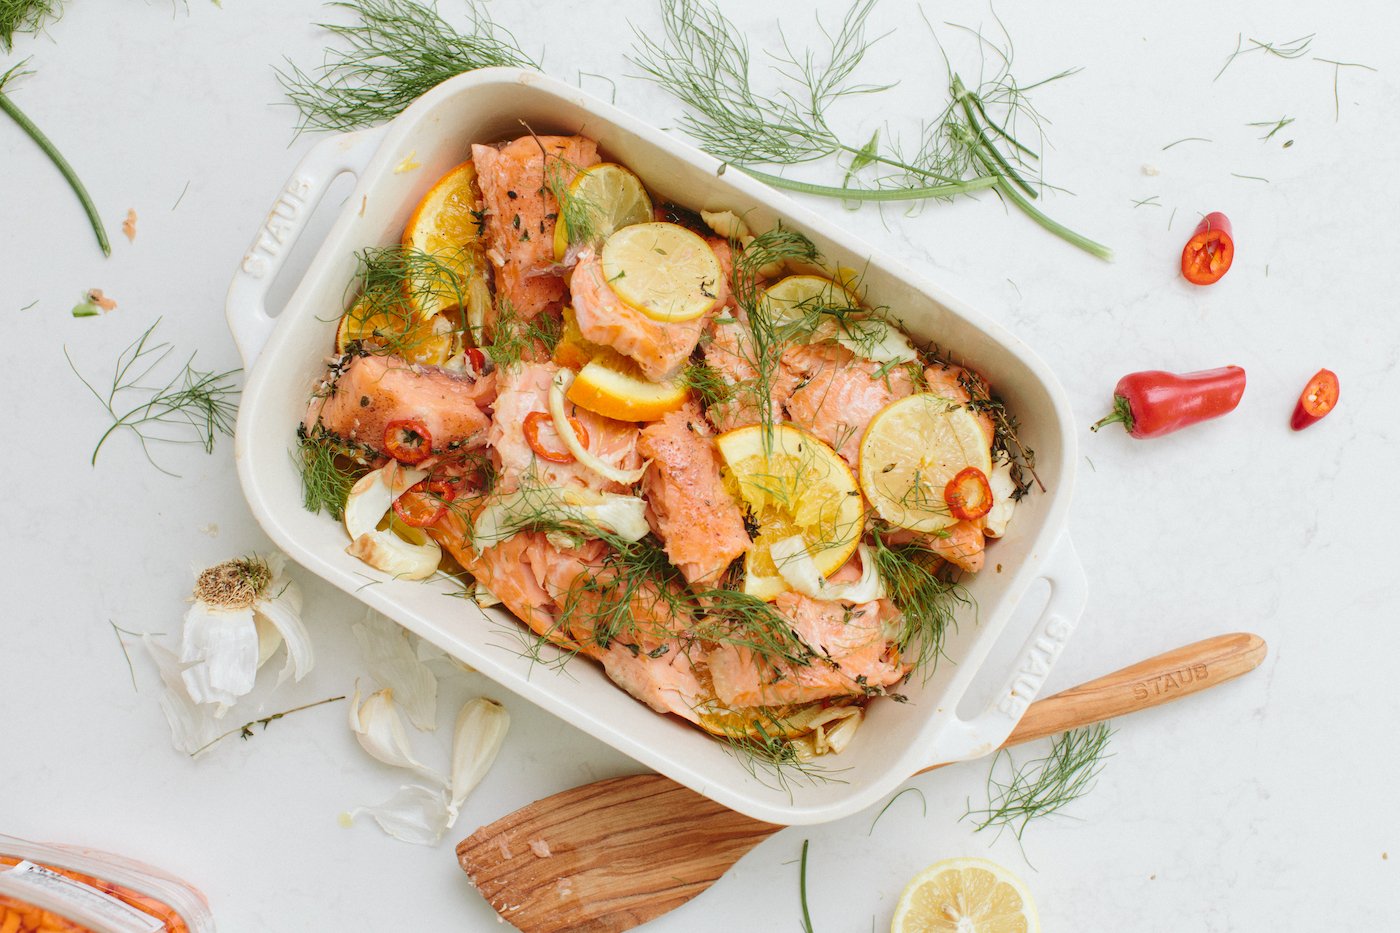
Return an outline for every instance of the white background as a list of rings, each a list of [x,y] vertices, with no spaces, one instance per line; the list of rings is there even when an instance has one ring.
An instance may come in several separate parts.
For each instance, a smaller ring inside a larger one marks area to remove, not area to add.
[[[1088,612],[1049,686],[1058,689],[1209,634],[1248,629],[1268,639],[1272,653],[1258,673],[1206,695],[1121,721],[1098,788],[1063,817],[1032,825],[1024,843],[975,834],[958,816],[983,796],[984,762],[914,779],[928,801],[903,796],[871,832],[873,813],[773,836],[702,897],[648,929],[798,929],[797,851],[811,839],[811,912],[821,933],[885,928],[904,881],[929,862],[955,855],[989,855],[1022,873],[1050,931],[1400,929],[1395,659],[1400,652],[1396,477],[1400,264],[1396,216],[1400,101],[1399,13],[1388,3],[1257,2],[1198,8],[1169,4],[1002,4],[1023,83],[1078,64],[1085,70],[1035,97],[1052,122],[1047,179],[1069,191],[1045,199],[1052,216],[1117,248],[1113,265],[1080,254],[989,198],[904,212],[812,203],[1025,337],[1058,372],[1085,427],[1105,412],[1117,377],[1135,369],[1193,370],[1236,362],[1249,370],[1249,391],[1229,418],[1154,442],[1086,431],[1072,529],[1092,585]],[[132,630],[176,632],[195,569],[267,545],[242,504],[226,438],[211,457],[192,447],[161,452],[175,479],[150,468],[131,436],[112,439],[94,468],[87,459],[105,423],[63,358],[65,345],[84,374],[101,377],[119,349],[162,315],[161,333],[210,367],[237,366],[221,305],[231,271],[311,136],[297,139],[271,68],[284,57],[314,65],[326,41],[314,0],[188,0],[76,0],[47,37],[22,39],[0,69],[29,54],[38,73],[10,92],[77,166],[107,220],[115,251],[105,262],[62,180],[11,123],[0,121],[0,321],[7,345],[0,381],[6,413],[0,572],[0,832],[114,849],[178,871],[206,891],[225,931],[494,929],[493,915],[456,867],[451,845],[473,828],[545,794],[636,768],[626,759],[478,677],[462,675],[444,685],[443,723],[465,696],[488,693],[509,705],[514,725],[497,765],[470,801],[460,826],[435,851],[394,842],[367,821],[344,830],[336,814],[387,797],[402,777],[362,755],[346,728],[344,703],[298,715],[194,763],[170,748],[149,665],[135,650],[137,693],[107,620]],[[652,0],[589,6],[496,0],[490,8],[556,76],[614,75],[618,104],[663,127],[679,114],[672,99],[628,75],[629,20],[644,31],[660,22]],[[900,88],[842,111],[837,124],[859,145],[878,124],[908,135],[945,100],[943,63],[912,2],[883,0],[871,18],[873,31],[892,29],[862,73]],[[238,721],[351,689],[359,664],[346,626],[361,615],[355,601],[300,573],[320,666],[302,684],[270,691]],[[1228,212],[1240,252],[1221,284],[1197,290],[1178,278],[1178,254],[1200,211]],[[756,48],[815,37],[811,6],[724,2]],[[1286,423],[1300,387],[1322,365],[1340,373],[1343,401],[1330,419],[1300,435]],[[1238,35],[1277,42],[1316,32],[1309,55],[1294,61],[1248,54],[1212,83]],[[929,20],[993,25],[985,4],[959,1],[928,8]],[[95,285],[121,304],[101,319],[72,320],[68,308]],[[1311,55],[1375,65],[1341,72],[1335,118],[1332,68]],[[959,68],[975,69],[968,45],[940,24]],[[1247,122],[1297,118],[1268,144]],[[117,229],[129,206],[141,215],[134,245]],[[442,0],[448,18],[463,22],[459,0]],[[609,97],[607,83],[583,76],[584,88]]]

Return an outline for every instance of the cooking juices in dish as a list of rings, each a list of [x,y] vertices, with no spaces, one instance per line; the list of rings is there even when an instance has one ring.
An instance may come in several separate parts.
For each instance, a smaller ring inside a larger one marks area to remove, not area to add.
[[[892,697],[914,669],[933,663],[957,604],[969,601],[958,580],[983,568],[987,541],[1003,535],[1031,474],[1013,434],[1015,425],[982,378],[918,345],[898,326],[898,310],[870,307],[854,272],[825,268],[810,241],[782,225],[755,235],[736,214],[654,203],[641,178],[602,157],[587,137],[532,136],[471,148],[469,159],[436,182],[411,216],[400,246],[362,253],[327,371],[317,384],[298,436],[307,508],[326,510],[345,523],[352,555],[399,579],[455,574],[480,605],[504,605],[542,642],[589,657],[633,697],[770,759],[795,761],[842,750],[875,697]]]

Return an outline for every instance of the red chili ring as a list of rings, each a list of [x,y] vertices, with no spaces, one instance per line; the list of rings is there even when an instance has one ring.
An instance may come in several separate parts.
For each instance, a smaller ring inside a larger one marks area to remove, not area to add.
[[[993,504],[993,497],[987,476],[977,467],[967,467],[954,476],[947,484],[944,491],[944,499],[952,516],[962,521],[969,521],[984,517],[990,512]]]
[[[542,459],[552,463],[565,464],[573,462],[576,458],[568,450],[558,451],[545,446],[539,435],[541,425],[547,422],[552,423],[552,417],[548,413],[536,411],[528,414],[523,424],[523,432],[525,440],[532,450]],[[568,421],[578,439],[581,446],[588,447],[589,437],[586,428],[575,418],[569,416]]]
[[[386,426],[383,440],[386,452],[397,461],[408,464],[416,464],[428,458],[432,451],[432,436],[426,425],[420,418],[392,420]]]

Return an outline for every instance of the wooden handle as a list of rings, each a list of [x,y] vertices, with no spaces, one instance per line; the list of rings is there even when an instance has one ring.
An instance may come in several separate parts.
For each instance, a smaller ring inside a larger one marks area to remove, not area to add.
[[[1033,703],[1002,747],[1006,748],[1170,702],[1240,676],[1256,668],[1266,658],[1267,646],[1260,637],[1248,633],[1234,633],[1210,638],[1170,651]],[[923,769],[922,773],[945,766],[941,764]]]

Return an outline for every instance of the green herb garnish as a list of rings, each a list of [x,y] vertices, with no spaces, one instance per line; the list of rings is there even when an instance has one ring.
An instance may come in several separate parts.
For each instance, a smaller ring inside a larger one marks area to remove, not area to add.
[[[27,34],[37,34],[49,20],[58,18],[61,12],[61,0],[0,0],[0,45],[7,51],[13,50],[13,38],[16,33]]]
[[[459,33],[431,7],[407,0],[337,0],[327,5],[348,10],[357,18],[351,25],[324,23],[319,25],[347,43],[345,48],[328,51],[322,64],[309,72],[288,61],[287,71],[277,70],[278,79],[302,117],[299,130],[318,129],[342,131],[375,124],[394,117],[425,92],[451,77],[473,70],[497,66],[540,67],[521,50],[511,33],[496,24],[482,4],[469,0],[468,30]]]
[[[659,39],[638,31],[633,60],[646,76],[666,89],[688,109],[679,123],[706,151],[768,184],[794,191],[854,201],[946,198],[993,188],[1045,229],[1100,258],[1109,259],[1112,251],[1050,219],[1029,202],[1038,196],[1039,183],[1027,179],[1037,173],[1038,154],[1014,134],[1017,117],[1031,122],[1038,134],[1042,120],[1026,96],[1030,90],[1074,73],[1070,70],[1025,86],[1010,75],[1011,46],[998,46],[977,34],[979,46],[1000,64],[992,76],[971,88],[948,66],[949,104],[920,133],[918,148],[910,154],[874,135],[862,146],[849,145],[832,126],[831,110],[837,102],[856,96],[878,94],[893,85],[857,83],[852,76],[878,39],[867,39],[865,25],[875,0],[855,0],[824,50],[782,48],[773,65],[783,88],[772,94],[757,92],[752,81],[749,51],[740,31],[709,0],[661,0],[664,31]],[[821,185],[790,179],[766,170],[765,166],[793,166],[830,157],[847,160],[842,185]],[[850,184],[858,173],[883,170],[864,188]]]
[[[969,808],[964,817],[974,817],[976,832],[994,826],[1000,830],[1010,827],[1019,842],[1031,820],[1055,813],[1092,790],[1108,756],[1106,750],[1113,731],[1106,723],[1098,724],[1064,733],[1055,737],[1048,755],[1017,767],[1008,750],[1002,750],[993,760],[987,780],[988,804],[978,811]],[[996,778],[1003,755],[1012,772],[1008,781],[1002,782]]]
[[[150,448],[153,443],[198,443],[211,454],[219,434],[232,436],[239,390],[231,378],[241,370],[234,369],[219,373],[201,371],[193,367],[193,352],[179,369],[163,383],[144,384],[144,380],[171,355],[173,347],[169,342],[152,343],[153,332],[160,323],[159,319],[119,354],[109,388],[101,393],[79,373],[65,346],[64,354],[69,366],[102,406],[112,421],[94,448],[90,461],[94,466],[102,445],[119,429],[127,429],[136,435],[149,462],[163,473],[175,476],[156,462]],[[125,400],[133,395],[141,399],[129,408]]]
[[[241,726],[227,731],[190,753],[190,757],[196,757],[211,747],[224,739],[237,733],[244,741],[255,736],[254,727],[261,726],[263,731],[273,722],[295,713],[346,699],[344,695],[325,699],[272,714],[266,717],[247,722]]]

